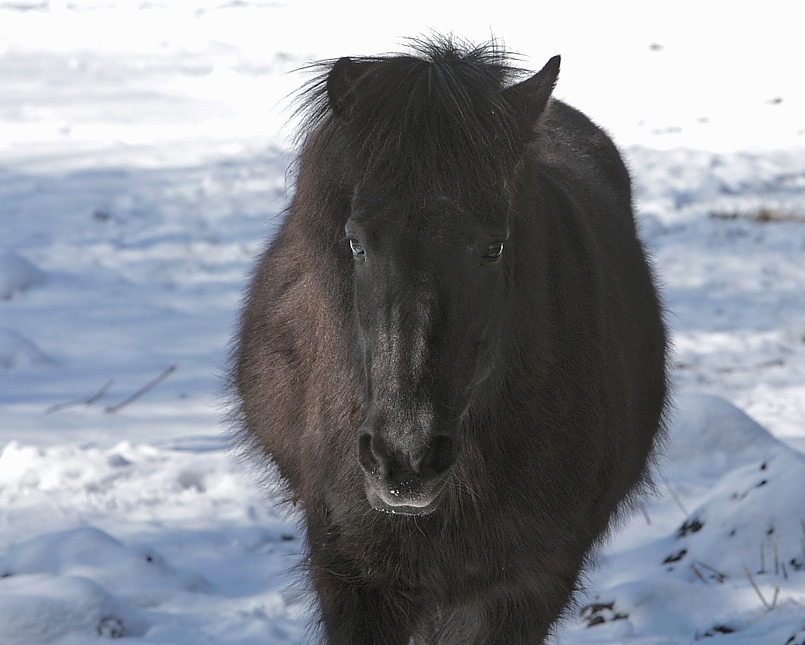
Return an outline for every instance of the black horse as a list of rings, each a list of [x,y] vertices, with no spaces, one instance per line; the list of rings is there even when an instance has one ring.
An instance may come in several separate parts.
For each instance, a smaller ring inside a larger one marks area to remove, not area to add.
[[[658,298],[633,221],[629,175],[610,139],[580,112],[550,97],[560,68],[557,56],[533,77],[513,85],[517,73],[496,44],[474,47],[445,38],[415,43],[413,55],[330,61],[302,98],[307,114],[295,193],[287,218],[257,268],[242,318],[232,372],[245,439],[277,465],[293,503],[301,503],[306,523],[309,573],[319,602],[325,643],[332,645],[505,645],[541,643],[570,602],[584,564],[620,507],[643,484],[666,404],[666,338]]]

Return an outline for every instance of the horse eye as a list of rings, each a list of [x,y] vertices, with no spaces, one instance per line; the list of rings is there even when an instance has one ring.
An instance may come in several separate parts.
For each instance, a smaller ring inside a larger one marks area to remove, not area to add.
[[[504,248],[504,243],[500,241],[489,244],[485,252],[484,258],[488,260],[496,260],[500,258],[503,252]]]
[[[363,258],[365,255],[365,250],[363,246],[354,238],[349,240],[349,244],[353,254],[354,258]]]

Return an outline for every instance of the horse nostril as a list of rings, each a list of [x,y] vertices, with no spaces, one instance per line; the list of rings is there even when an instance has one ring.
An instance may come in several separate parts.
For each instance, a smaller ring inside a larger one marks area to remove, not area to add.
[[[391,448],[380,438],[369,432],[363,432],[358,439],[358,450],[359,462],[365,472],[374,478],[380,478],[397,486],[417,480],[427,481],[442,475],[455,463],[457,455],[456,443],[451,437],[444,435],[436,435],[427,447],[416,457],[412,457],[411,453],[405,450],[396,450]]]
[[[420,473],[424,476],[439,476],[445,472],[455,463],[457,455],[456,443],[451,437],[444,435],[438,435],[433,438],[426,454],[420,465]]]
[[[359,438],[359,461],[361,465],[367,473],[374,474],[378,471],[379,465],[377,458],[372,448],[373,438],[370,433],[363,433]]]

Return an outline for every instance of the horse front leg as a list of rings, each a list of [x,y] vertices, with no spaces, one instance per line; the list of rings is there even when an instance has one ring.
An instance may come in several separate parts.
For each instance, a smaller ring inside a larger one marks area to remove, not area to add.
[[[549,635],[551,629],[567,603],[570,594],[565,592],[544,594],[534,591],[521,591],[510,589],[507,594],[499,594],[492,590],[461,603],[442,607],[427,620],[429,627],[423,643],[430,645],[541,645]]]
[[[318,566],[314,563],[312,569],[312,579],[318,597],[323,640],[326,645],[409,645],[419,611],[418,607],[405,593],[385,587],[379,587],[353,583],[354,578],[341,567],[334,568]]]

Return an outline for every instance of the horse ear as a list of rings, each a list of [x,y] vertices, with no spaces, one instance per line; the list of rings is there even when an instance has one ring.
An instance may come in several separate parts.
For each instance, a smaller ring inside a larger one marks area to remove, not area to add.
[[[519,125],[522,135],[526,141],[533,139],[534,135],[534,130],[544,113],[557,80],[560,64],[560,55],[551,58],[541,70],[532,77],[502,91],[503,97],[511,107]]]
[[[336,116],[342,116],[349,111],[355,99],[355,88],[362,71],[362,65],[353,61],[348,57],[341,57],[333,66],[327,78],[326,88],[330,107]]]

